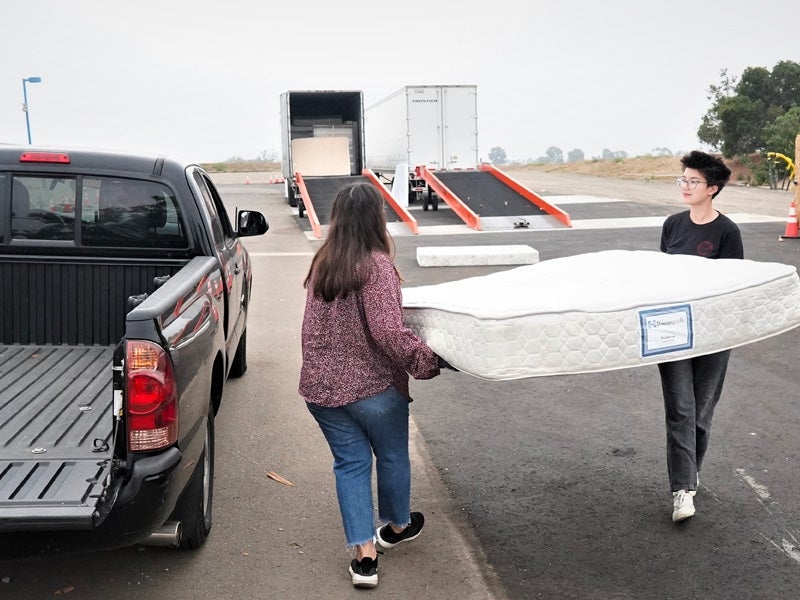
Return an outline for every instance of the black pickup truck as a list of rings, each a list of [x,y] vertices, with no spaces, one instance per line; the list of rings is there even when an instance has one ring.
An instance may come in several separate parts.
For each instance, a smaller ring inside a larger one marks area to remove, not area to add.
[[[248,253],[239,238],[266,233],[268,225],[262,213],[237,209],[234,227],[208,174],[200,166],[163,158],[103,152],[0,146],[0,549],[13,547],[15,538],[47,540],[57,551],[120,547],[142,542],[192,549],[202,545],[211,529],[214,463],[214,423],[227,378],[243,375],[247,367],[246,338],[252,274]]]

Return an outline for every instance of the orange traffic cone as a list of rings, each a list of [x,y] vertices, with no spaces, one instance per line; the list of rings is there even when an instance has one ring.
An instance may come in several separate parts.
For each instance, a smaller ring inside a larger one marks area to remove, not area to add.
[[[245,184],[248,185],[250,184],[250,178],[248,177],[246,177]]]
[[[798,230],[798,220],[795,203],[796,202],[792,201],[788,217],[784,235],[779,238],[780,240],[787,239],[796,239],[800,238],[800,234]]]

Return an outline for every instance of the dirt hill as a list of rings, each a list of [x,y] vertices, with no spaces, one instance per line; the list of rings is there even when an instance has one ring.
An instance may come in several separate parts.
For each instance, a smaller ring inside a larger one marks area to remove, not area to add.
[[[622,179],[641,180],[651,180],[671,178],[680,174],[682,170],[679,157],[665,157],[643,156],[616,160],[595,160],[558,164],[536,164],[520,166],[504,166],[503,170],[536,170],[555,173],[569,173],[613,177]],[[731,180],[735,182],[747,182],[750,176],[750,170],[743,165],[739,159],[733,159],[724,161],[732,171]]]
[[[555,164],[505,165],[501,169],[511,171],[541,171],[557,173],[569,173],[611,177],[635,180],[656,180],[674,177],[682,172],[679,157],[665,157],[643,156],[616,160],[593,160],[569,163]],[[206,164],[204,168],[213,173],[280,172],[281,163],[257,161],[241,161]],[[732,182],[748,182],[751,172],[737,159],[725,161],[733,172]]]

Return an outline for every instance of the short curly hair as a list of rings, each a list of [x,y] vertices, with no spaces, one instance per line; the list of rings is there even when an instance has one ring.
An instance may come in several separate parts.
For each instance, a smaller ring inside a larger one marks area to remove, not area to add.
[[[685,155],[681,158],[681,163],[684,168],[689,168],[697,170],[701,172],[705,178],[708,186],[717,186],[717,191],[713,194],[712,198],[716,197],[730,179],[731,171],[720,158],[704,152],[695,150]]]

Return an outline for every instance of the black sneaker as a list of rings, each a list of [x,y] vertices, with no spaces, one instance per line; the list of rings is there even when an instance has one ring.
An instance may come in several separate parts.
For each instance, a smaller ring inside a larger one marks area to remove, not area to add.
[[[349,568],[349,572],[351,576],[352,585],[357,588],[375,588],[378,584],[378,575],[377,571],[378,565],[377,557],[374,559],[368,557],[364,557],[360,561],[357,559],[353,559]]]
[[[388,524],[378,529],[376,533],[376,541],[378,546],[383,549],[389,549],[400,543],[414,540],[419,536],[424,525],[424,517],[422,513],[416,512],[410,513],[410,523],[401,533],[395,533]]]

